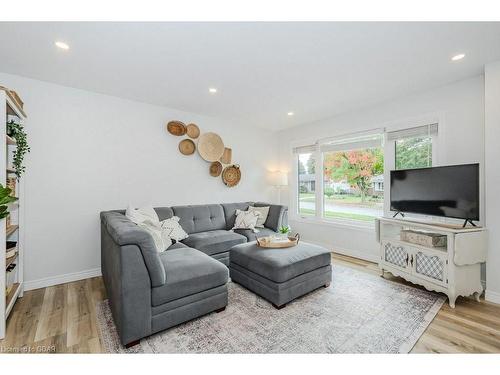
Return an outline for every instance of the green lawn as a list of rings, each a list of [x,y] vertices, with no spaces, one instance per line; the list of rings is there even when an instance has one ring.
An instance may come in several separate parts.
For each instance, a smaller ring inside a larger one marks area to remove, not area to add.
[[[327,211],[323,214],[327,218],[339,218],[357,220],[368,222],[373,221],[375,217],[368,215],[359,214],[351,213],[346,213],[336,212]],[[306,215],[314,215],[315,213],[314,209],[309,209],[301,208],[299,213]]]

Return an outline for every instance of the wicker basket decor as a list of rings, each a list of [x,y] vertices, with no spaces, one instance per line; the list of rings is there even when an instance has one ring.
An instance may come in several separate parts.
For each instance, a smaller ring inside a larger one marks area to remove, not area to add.
[[[224,144],[220,136],[215,133],[208,132],[203,134],[199,137],[198,144],[198,151],[200,155],[205,161],[212,162],[219,160],[223,154],[224,150]]]
[[[235,186],[240,182],[241,178],[241,171],[239,165],[232,165],[225,167],[222,173],[222,179],[225,185],[229,187],[233,187]]]
[[[210,174],[212,177],[216,177],[220,176],[221,173],[223,168],[221,163],[217,161],[216,162],[212,162],[209,169]]]
[[[166,128],[169,133],[175,136],[182,136],[186,134],[187,130],[186,126],[183,122],[179,121],[171,121],[167,123]]]
[[[198,138],[200,134],[200,130],[198,126],[196,124],[192,123],[191,123],[186,126],[187,131],[187,135],[191,138],[194,139]]]
[[[190,139],[183,139],[179,144],[179,151],[184,155],[191,155],[195,152],[196,148],[195,143]]]

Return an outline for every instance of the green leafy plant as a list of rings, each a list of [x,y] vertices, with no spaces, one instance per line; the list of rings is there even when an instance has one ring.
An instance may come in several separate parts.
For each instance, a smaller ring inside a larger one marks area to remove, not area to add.
[[[7,217],[9,213],[8,208],[8,204],[18,200],[18,198],[11,196],[12,191],[11,189],[0,184],[0,219]]]
[[[25,171],[25,167],[23,164],[25,154],[30,152],[30,148],[27,142],[27,135],[22,125],[17,123],[16,124],[13,120],[7,123],[7,134],[11,137],[16,141],[17,147],[13,154],[13,166],[16,172],[17,177],[19,180],[21,176]]]
[[[288,234],[291,230],[290,226],[284,226],[284,225],[279,228],[279,232],[282,234]]]

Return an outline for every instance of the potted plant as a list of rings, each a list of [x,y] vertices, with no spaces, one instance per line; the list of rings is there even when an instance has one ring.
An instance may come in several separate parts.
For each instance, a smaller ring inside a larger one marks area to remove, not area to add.
[[[8,204],[18,200],[18,198],[14,197],[11,195],[12,191],[9,187],[4,187],[0,182],[0,219],[7,217],[9,213],[8,208]]]
[[[282,225],[279,229],[280,236],[282,239],[286,239],[291,231],[291,227],[287,225]]]
[[[13,120],[7,122],[7,135],[14,139],[16,141],[17,147],[13,154],[13,166],[16,172],[18,180],[25,171],[25,167],[23,164],[25,154],[30,152],[30,148],[27,142],[27,135],[22,125],[17,123]]]

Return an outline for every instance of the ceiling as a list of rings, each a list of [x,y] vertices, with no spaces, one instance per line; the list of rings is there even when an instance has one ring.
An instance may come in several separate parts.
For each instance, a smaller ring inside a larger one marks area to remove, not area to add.
[[[198,23],[5,23],[0,23],[0,71],[52,82],[68,86],[207,115],[231,119],[236,126],[255,126],[275,130],[310,122],[401,96],[443,85],[482,73],[485,63],[500,59],[500,23]],[[66,42],[70,47],[66,52],[53,44],[58,40]],[[453,62],[449,58],[459,53],[466,53],[464,60]],[[208,92],[210,86],[219,89],[215,95]]]

